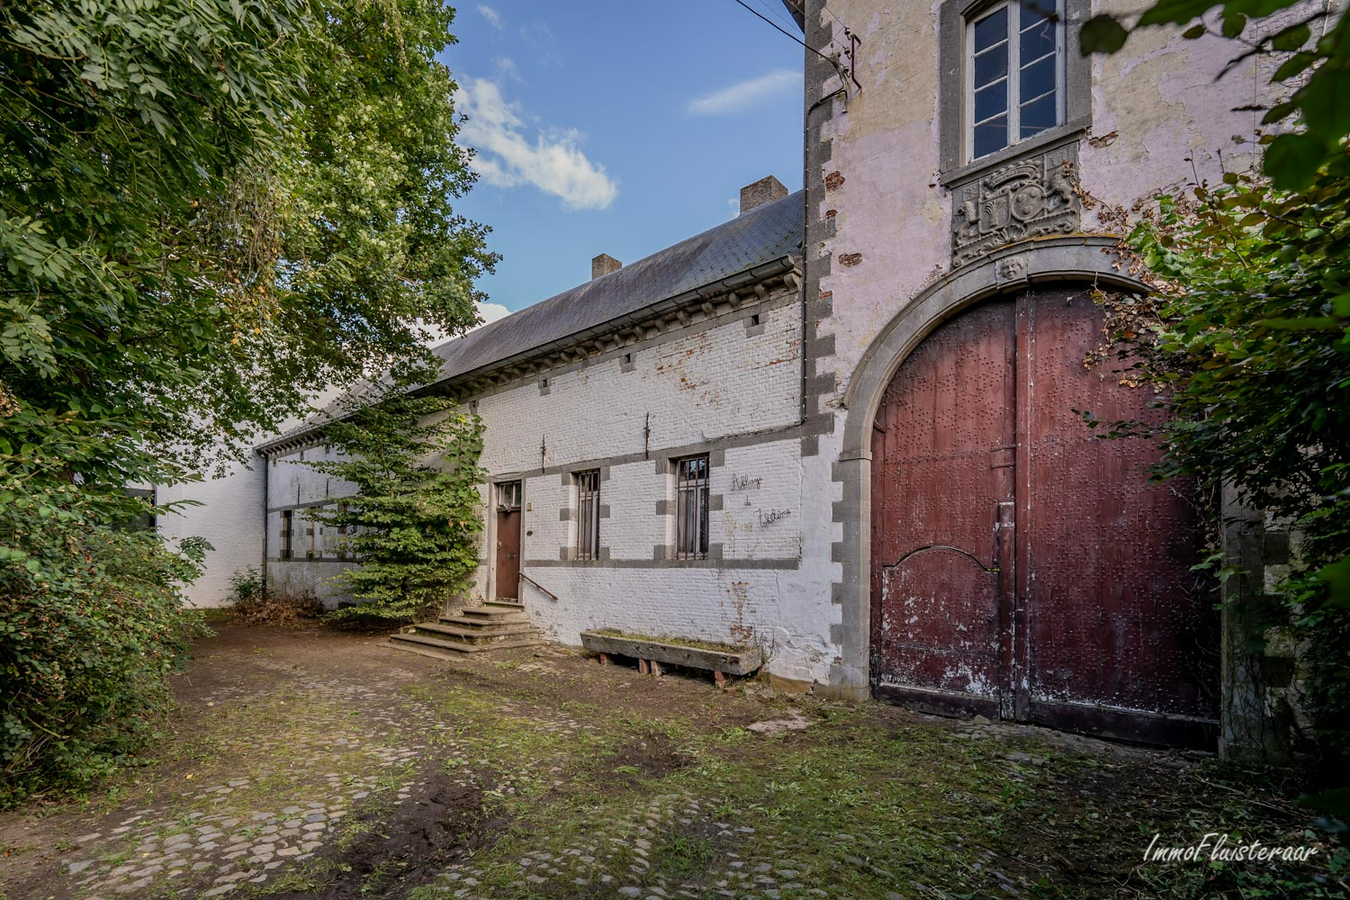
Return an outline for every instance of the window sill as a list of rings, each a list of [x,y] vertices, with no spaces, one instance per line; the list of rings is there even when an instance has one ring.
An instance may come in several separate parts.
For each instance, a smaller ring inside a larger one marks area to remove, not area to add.
[[[1080,140],[1090,124],[1084,120],[1077,120],[1054,128],[1021,142],[939,175],[939,182],[945,189],[972,181],[985,172],[1028,156],[1035,155],[1051,148]]]

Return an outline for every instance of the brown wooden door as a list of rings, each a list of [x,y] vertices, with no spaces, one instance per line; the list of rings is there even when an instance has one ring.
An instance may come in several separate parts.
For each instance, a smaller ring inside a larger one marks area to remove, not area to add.
[[[497,595],[499,599],[517,600],[519,596],[521,536],[521,511],[519,507],[511,509],[498,509],[496,575]]]
[[[1033,291],[984,303],[939,328],[910,355],[888,388],[877,418],[873,450],[873,677],[878,695],[937,712],[976,712],[1136,740],[1206,746],[1214,742],[1217,633],[1209,610],[1212,598],[1190,570],[1198,554],[1198,531],[1185,484],[1153,485],[1147,467],[1159,457],[1157,447],[1140,440],[1106,440],[1086,427],[1075,410],[1089,410],[1107,421],[1155,416],[1148,390],[1124,388],[1108,371],[1084,366],[1084,355],[1101,341],[1102,312],[1082,290]]]
[[[932,335],[912,353],[889,386],[873,432],[873,591],[874,677],[879,693],[934,712],[978,712],[997,716],[1003,667],[1001,637],[1006,629],[998,568],[1002,536],[997,526],[1002,505],[1012,499],[1011,448],[1014,442],[1013,389],[1014,305],[998,301],[975,308]]]

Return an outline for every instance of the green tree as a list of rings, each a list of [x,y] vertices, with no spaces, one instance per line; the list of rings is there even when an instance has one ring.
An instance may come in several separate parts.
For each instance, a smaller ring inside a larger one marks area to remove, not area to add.
[[[311,513],[314,520],[341,533],[342,552],[359,563],[338,577],[361,603],[336,611],[332,616],[412,621],[442,606],[451,596],[465,591],[478,564],[478,540],[482,527],[480,485],[485,477],[477,462],[482,449],[481,419],[453,411],[454,399],[440,394],[415,392],[412,387],[432,381],[436,372],[426,369],[393,379],[374,402],[352,401],[359,404],[325,426],[324,439],[336,453],[337,459],[305,462],[308,467],[355,485],[357,493],[343,503]]]
[[[131,756],[152,734],[172,701],[167,679],[183,658],[197,621],[183,612],[179,585],[196,577],[205,546],[199,539],[185,541],[180,553],[168,553],[154,532],[133,527],[128,517],[149,512],[148,505],[92,493],[73,483],[0,470],[0,643],[0,809],[41,791],[82,786]]]
[[[1264,607],[1261,597],[1250,600],[1258,641],[1266,626],[1293,624],[1307,648],[1310,696],[1327,761],[1338,766],[1350,747],[1350,566],[1350,155],[1343,151],[1301,191],[1278,191],[1258,175],[1229,173],[1219,187],[1199,186],[1191,197],[1163,197],[1159,209],[1136,226],[1127,241],[1152,294],[1109,299],[1118,357],[1128,378],[1157,386],[1171,415],[1158,432],[1168,451],[1156,470],[1160,476],[1195,475],[1211,484],[1232,484],[1243,504],[1301,535],[1294,572]],[[1141,431],[1139,423],[1114,423],[1117,431]]]
[[[1250,611],[1257,626],[1294,623],[1308,646],[1311,697],[1326,757],[1334,765],[1350,757],[1350,469],[1350,177],[1346,140],[1350,127],[1350,25],[1344,4],[1307,5],[1291,0],[1157,0],[1137,14],[1095,16],[1082,27],[1082,52],[1119,52],[1132,30],[1184,24],[1186,40],[1216,33],[1232,42],[1232,65],[1258,55],[1277,57],[1266,115],[1262,166],[1269,180],[1230,172],[1219,187],[1198,186],[1193,197],[1163,197],[1160,210],[1135,228],[1128,242],[1156,293],[1123,304],[1117,340],[1133,373],[1170,393],[1171,421],[1161,430],[1167,449],[1159,475],[1191,474],[1236,488],[1244,504],[1289,526],[1303,537],[1293,574],[1275,593],[1285,604]]]
[[[321,0],[242,5],[228,0],[102,3],[21,1],[0,7],[0,283],[0,387],[17,408],[4,421],[5,442],[54,448],[87,478],[171,482],[223,451],[240,452],[258,431],[271,431],[285,417],[304,410],[311,392],[385,369],[420,347],[421,323],[452,333],[475,322],[473,279],[496,259],[483,248],[485,230],[455,214],[450,204],[472,184],[465,151],[454,144],[453,80],[434,56],[448,44],[451,12],[435,0]]]
[[[451,11],[436,0],[11,0],[0,5],[0,638],[6,705],[0,711],[0,796],[12,798],[51,782],[81,783],[145,738],[137,718],[159,709],[164,674],[185,651],[178,585],[193,572],[190,555],[167,555],[150,534],[127,532],[125,525],[151,510],[123,490],[130,483],[170,484],[194,477],[213,461],[242,456],[254,437],[306,408],[310,393],[418,358],[427,326],[452,333],[475,322],[473,280],[496,261],[484,246],[485,229],[456,215],[451,205],[472,183],[466,152],[455,145],[454,81],[435,57],[450,41]],[[80,690],[51,693],[43,680],[51,678]],[[74,672],[109,674],[80,681]]]

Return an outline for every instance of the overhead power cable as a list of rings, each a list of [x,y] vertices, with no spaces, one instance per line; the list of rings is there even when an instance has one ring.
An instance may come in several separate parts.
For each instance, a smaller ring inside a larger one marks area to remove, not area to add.
[[[840,26],[844,28],[846,32],[849,32],[848,26],[824,3],[821,8],[833,18]]]
[[[757,10],[750,6],[743,0],[735,0],[735,2],[798,44],[827,62],[843,77],[843,73],[839,71],[839,65],[837,61],[825,55],[816,49],[811,47],[795,35],[789,32]]]
[[[795,22],[787,17],[783,4],[774,0],[757,0],[759,6],[763,7],[767,11],[776,19],[789,28],[795,26]]]

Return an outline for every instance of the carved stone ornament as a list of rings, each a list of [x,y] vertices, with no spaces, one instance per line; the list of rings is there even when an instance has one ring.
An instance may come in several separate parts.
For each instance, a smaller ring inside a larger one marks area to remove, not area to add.
[[[953,266],[958,267],[980,258],[1004,246],[1030,238],[1077,232],[1080,226],[1081,203],[1077,191],[1077,143],[1053,148],[982,173],[975,179],[953,189],[953,215],[952,232]]]
[[[1012,281],[1019,280],[1025,277],[1027,268],[1025,259],[1020,256],[1013,256],[1002,259],[997,263],[996,276],[999,281]]]

